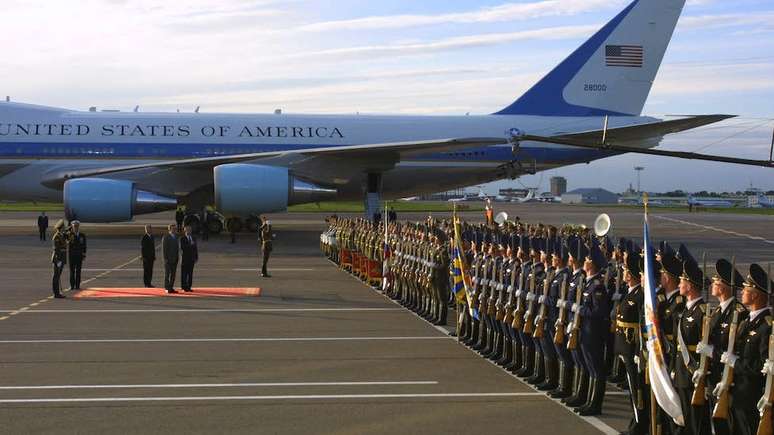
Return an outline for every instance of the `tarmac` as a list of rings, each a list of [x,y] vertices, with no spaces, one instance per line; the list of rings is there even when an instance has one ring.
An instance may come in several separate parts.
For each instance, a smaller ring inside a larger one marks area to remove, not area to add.
[[[33,213],[0,213],[0,241],[5,249],[0,261],[0,362],[0,419],[5,433],[224,433],[311,433],[364,434],[465,433],[580,434],[615,433],[625,428],[631,415],[626,393],[610,388],[602,417],[582,418],[456,342],[448,333],[454,326],[434,327],[339,269],[319,253],[319,232],[324,229],[323,214],[271,214],[277,235],[268,278],[259,278],[256,236],[241,233],[233,245],[225,234],[199,242],[200,260],[195,269],[194,288],[260,288],[260,294],[230,295],[74,298],[72,291],[64,301],[50,298],[50,242],[38,242]],[[650,218],[652,238],[686,244],[699,259],[706,250],[711,271],[716,257],[736,255],[741,270],[752,262],[768,262],[774,258],[774,217],[757,215],[661,213],[653,209]],[[122,288],[143,286],[138,244],[144,222],[152,222],[159,233],[171,214],[145,216],[130,224],[82,226],[89,238],[82,287]],[[592,225],[595,216],[604,209],[545,204],[495,204],[521,220]],[[618,208],[610,210],[613,236],[642,238],[642,212]],[[153,283],[162,284],[163,269],[157,260]],[[399,219],[422,220],[427,214],[400,214]],[[480,220],[480,213],[468,213],[466,218]]]

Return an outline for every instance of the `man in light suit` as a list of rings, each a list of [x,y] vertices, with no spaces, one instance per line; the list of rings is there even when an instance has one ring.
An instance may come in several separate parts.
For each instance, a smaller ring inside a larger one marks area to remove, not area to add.
[[[179,257],[179,243],[177,233],[177,226],[171,223],[168,228],[168,233],[162,238],[162,249],[164,261],[165,277],[164,286],[168,293],[177,293],[174,288],[175,275]]]
[[[180,242],[180,246],[182,254],[181,269],[181,288],[186,292],[192,292],[192,278],[194,266],[198,259],[198,249],[196,239],[192,236],[192,227],[188,225],[184,227],[184,234],[181,238]]]

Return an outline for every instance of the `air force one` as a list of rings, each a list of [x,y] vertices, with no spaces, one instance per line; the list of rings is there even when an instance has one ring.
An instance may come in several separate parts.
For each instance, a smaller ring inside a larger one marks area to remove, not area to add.
[[[0,101],[0,198],[13,200],[63,201],[67,218],[90,222],[130,221],[134,215],[173,208],[180,203],[197,210],[211,203],[226,216],[243,216],[283,210],[296,203],[366,198],[398,198],[453,189],[630,152],[770,166],[770,162],[656,150],[663,136],[727,119],[726,115],[687,116],[667,121],[640,115],[686,0],[635,0],[515,102],[490,116],[376,116],[255,114],[156,113],[101,111],[80,111]]]

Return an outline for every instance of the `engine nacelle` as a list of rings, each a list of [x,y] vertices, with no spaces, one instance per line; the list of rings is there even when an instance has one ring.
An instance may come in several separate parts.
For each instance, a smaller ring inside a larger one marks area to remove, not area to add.
[[[83,222],[113,222],[130,221],[134,215],[174,209],[177,205],[176,199],[137,189],[132,181],[95,178],[82,178],[65,181],[63,196],[66,216],[70,220],[78,219]]]
[[[287,168],[262,165],[234,163],[215,166],[214,171],[214,185],[215,203],[218,210],[228,215],[244,216],[269,212],[278,212],[285,211],[288,205],[336,199],[336,189],[327,189],[297,178],[291,174]]]

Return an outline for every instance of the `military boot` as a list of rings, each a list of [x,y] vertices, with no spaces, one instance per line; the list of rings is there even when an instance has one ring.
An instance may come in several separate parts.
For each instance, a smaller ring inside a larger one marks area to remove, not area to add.
[[[590,397],[589,403],[575,412],[582,416],[590,416],[602,414],[602,402],[603,404],[606,388],[606,379],[599,377],[601,378],[593,378],[594,383]]]
[[[527,377],[532,375],[534,368],[535,356],[535,352],[534,348],[528,346],[522,345],[522,364],[520,369],[516,371],[516,375],[520,377]]]
[[[541,383],[537,385],[537,389],[541,391],[548,391],[556,389],[559,382],[559,364],[556,358],[549,359],[544,357],[545,363],[545,380]]]
[[[589,389],[589,377],[588,372],[580,368],[577,368],[578,374],[576,388],[572,396],[568,397],[565,403],[568,407],[578,407],[583,405],[587,402]]]
[[[549,392],[549,396],[553,398],[562,399],[568,397],[572,394],[573,380],[573,366],[563,361],[560,361],[559,366],[559,379],[557,388]]]
[[[546,372],[546,368],[545,359],[542,353],[536,349],[535,356],[534,369],[532,375],[525,380],[532,385],[537,385],[543,383],[545,379]]]
[[[510,341],[511,345],[511,361],[504,367],[509,371],[513,373],[520,369],[523,362],[523,350],[520,344],[517,340],[513,339]]]
[[[506,330],[502,335],[501,344],[502,357],[496,361],[496,364],[507,368],[507,366],[511,363],[512,359],[512,343],[508,335]]]

